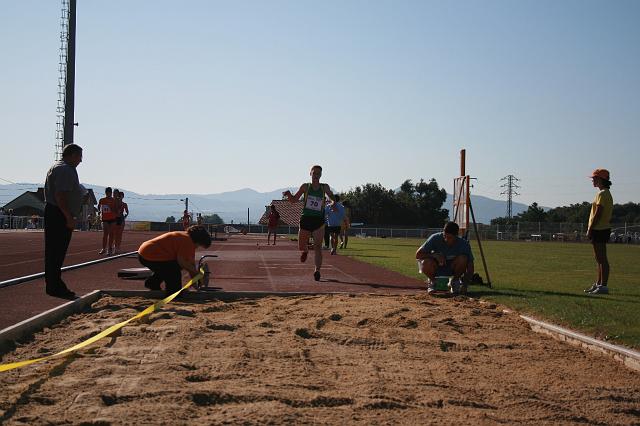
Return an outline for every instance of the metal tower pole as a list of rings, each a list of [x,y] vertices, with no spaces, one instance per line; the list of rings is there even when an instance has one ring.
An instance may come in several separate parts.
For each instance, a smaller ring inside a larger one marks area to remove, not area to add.
[[[66,71],[66,78],[65,93],[63,147],[74,142],[74,115],[75,93],[75,63],[76,41],[76,0],[69,0],[68,33]]]
[[[514,176],[510,174],[510,175],[504,177],[500,180],[505,181],[506,179],[506,183],[501,186],[503,188],[507,188],[500,195],[507,195],[507,216],[510,220],[512,217],[512,204],[513,196],[519,195],[515,190],[521,187],[515,183],[520,180]]]

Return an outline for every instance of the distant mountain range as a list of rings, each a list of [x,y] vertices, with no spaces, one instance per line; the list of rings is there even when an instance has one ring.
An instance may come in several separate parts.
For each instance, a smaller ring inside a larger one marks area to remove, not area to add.
[[[215,194],[141,194],[125,189],[121,189],[125,194],[125,201],[129,204],[130,214],[129,219],[136,220],[164,221],[169,216],[173,216],[177,219],[181,216],[185,206],[184,199],[189,198],[189,210],[197,213],[208,214],[216,213],[227,222],[246,223],[248,209],[250,221],[255,224],[262,215],[266,207],[273,199],[281,199],[281,193],[287,189],[294,191],[296,188],[285,188],[263,193],[248,188]],[[489,223],[492,218],[504,216],[508,207],[506,201],[493,199],[482,196],[472,195],[471,199],[478,223]],[[0,185],[0,206],[4,205],[26,191],[34,191],[43,184],[19,183],[17,184]],[[93,189],[98,199],[103,196],[105,187],[98,185],[84,183],[85,187]],[[527,210],[528,206],[520,203],[512,203],[512,210],[514,215]],[[444,207],[452,211],[452,197],[449,193]]]

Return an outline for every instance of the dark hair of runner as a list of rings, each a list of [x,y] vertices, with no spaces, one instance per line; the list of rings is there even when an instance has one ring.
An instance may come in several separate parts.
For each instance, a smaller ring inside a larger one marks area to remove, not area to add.
[[[112,188],[110,187],[106,187],[105,189],[105,193],[112,193]]]
[[[199,245],[205,248],[209,248],[211,244],[211,237],[209,233],[204,226],[200,225],[194,225],[189,227],[187,231],[191,239],[194,243]]]
[[[63,158],[66,158],[75,154],[82,153],[83,150],[79,145],[75,144],[68,144],[63,148],[62,155]]]
[[[319,165],[316,165],[312,166],[311,170],[318,168],[321,172],[322,171],[322,167]]]
[[[457,236],[459,232],[459,227],[457,223],[453,222],[447,222],[444,227],[444,233]]]

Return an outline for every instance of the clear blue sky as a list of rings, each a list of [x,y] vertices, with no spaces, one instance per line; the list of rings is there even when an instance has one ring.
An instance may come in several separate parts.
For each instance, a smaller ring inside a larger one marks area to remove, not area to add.
[[[640,139],[640,1],[342,1],[78,1],[76,141],[85,148],[85,160],[78,170],[82,181],[125,188],[142,193],[211,193],[250,187],[263,192],[306,182],[311,163],[324,165],[324,180],[340,191],[370,181],[397,188],[404,179],[434,178],[449,191],[458,169],[458,150],[466,147],[468,172],[478,178],[474,193],[500,199],[500,178],[511,173],[521,179],[521,195],[516,201],[554,206],[592,199],[594,191],[586,177],[595,166],[611,169],[615,201],[640,201],[639,171]],[[59,34],[59,2],[54,0],[2,1],[0,35],[3,59],[0,74],[2,141],[0,178],[21,182],[41,182],[53,159]]]

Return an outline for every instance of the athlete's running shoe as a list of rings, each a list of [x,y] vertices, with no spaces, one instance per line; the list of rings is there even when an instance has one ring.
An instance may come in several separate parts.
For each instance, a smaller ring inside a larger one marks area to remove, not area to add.
[[[104,248],[100,250],[99,253],[101,255],[106,253],[106,251]]]
[[[435,283],[433,282],[429,279],[426,280],[427,288],[427,293],[429,294],[433,293],[436,289],[435,287]]]
[[[592,291],[588,294],[609,294],[608,286],[604,285],[599,285]]]
[[[598,283],[594,283],[587,289],[582,290],[586,293],[590,293],[594,291],[598,286],[599,285]]]
[[[460,281],[457,279],[451,278],[449,281],[448,286],[451,294],[455,295],[459,294],[460,290]]]
[[[314,273],[314,277],[315,281],[319,281],[321,276],[320,271],[315,271]]]
[[[302,263],[306,262],[308,254],[309,253],[305,251],[304,253],[303,251],[300,257],[300,259],[301,263]]]

